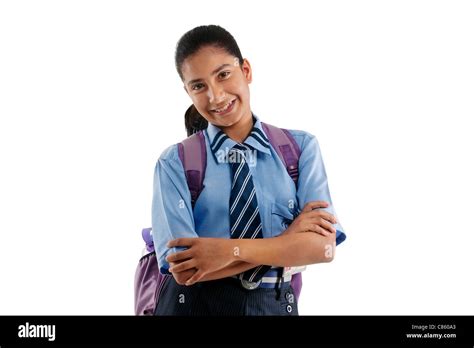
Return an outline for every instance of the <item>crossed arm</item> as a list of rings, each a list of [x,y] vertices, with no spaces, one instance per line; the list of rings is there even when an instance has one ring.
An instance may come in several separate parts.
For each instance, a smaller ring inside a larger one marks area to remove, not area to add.
[[[191,285],[197,282],[223,278],[234,275],[263,264],[281,267],[288,266],[298,266],[332,261],[334,255],[336,231],[332,225],[336,222],[334,216],[318,208],[327,207],[327,202],[309,202],[304,208],[301,214],[297,217],[283,234],[275,238],[249,239],[199,238],[178,238],[169,242],[168,247],[184,246],[189,249],[169,255],[166,259],[170,264],[170,271],[179,284]]]

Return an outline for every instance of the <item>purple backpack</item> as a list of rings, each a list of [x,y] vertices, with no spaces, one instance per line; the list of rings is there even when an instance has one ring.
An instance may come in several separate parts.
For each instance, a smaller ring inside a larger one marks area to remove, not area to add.
[[[145,242],[147,252],[139,261],[135,275],[135,315],[153,315],[156,307],[161,290],[165,282],[172,275],[160,274],[158,264],[154,248],[151,228],[146,228],[142,230],[142,237]],[[191,195],[191,202],[193,207],[204,187],[203,183],[205,174],[207,159],[205,140],[203,130],[194,134],[178,144],[179,157],[183,165],[187,182]],[[297,184],[299,172],[298,171],[298,162],[300,155],[300,151],[299,147],[287,129],[281,129],[262,122],[262,126],[272,146],[278,154],[293,181]],[[298,300],[302,286],[302,277],[300,272],[292,275],[291,283],[297,300]]]

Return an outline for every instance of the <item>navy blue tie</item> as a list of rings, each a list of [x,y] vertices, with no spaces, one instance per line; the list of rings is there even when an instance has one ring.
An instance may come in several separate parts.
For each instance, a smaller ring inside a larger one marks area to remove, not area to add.
[[[263,238],[261,217],[260,216],[256,193],[251,172],[246,158],[245,153],[251,149],[241,144],[237,144],[229,151],[228,160],[231,166],[232,183],[229,204],[231,234],[231,238],[235,239],[248,238]],[[251,282],[258,282],[272,266],[261,265],[252,269],[246,271],[240,274],[238,278]]]

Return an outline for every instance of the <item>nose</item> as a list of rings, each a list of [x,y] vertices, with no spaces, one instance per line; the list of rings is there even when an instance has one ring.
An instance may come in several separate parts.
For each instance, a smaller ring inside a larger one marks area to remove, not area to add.
[[[212,104],[216,105],[220,103],[225,100],[225,93],[223,89],[219,84],[214,84],[216,85],[209,85],[208,89],[208,93],[209,103]]]

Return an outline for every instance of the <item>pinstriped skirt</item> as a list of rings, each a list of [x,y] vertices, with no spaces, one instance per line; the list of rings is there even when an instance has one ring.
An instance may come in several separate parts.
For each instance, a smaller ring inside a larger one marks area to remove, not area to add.
[[[173,277],[168,277],[161,291],[154,314],[160,316],[217,316],[221,315],[228,316],[263,316],[267,315],[278,316],[298,316],[298,310],[296,298],[289,282],[277,285],[273,288],[259,288],[252,290],[245,289],[237,278],[226,278],[212,281],[200,282],[190,286],[178,285]]]

